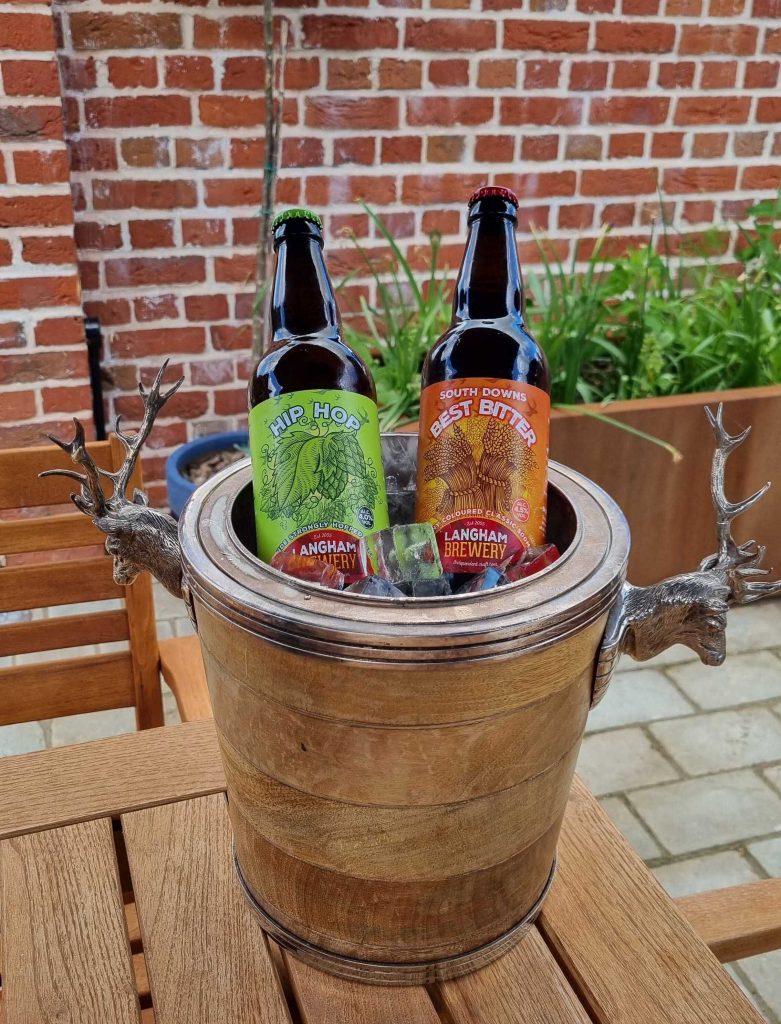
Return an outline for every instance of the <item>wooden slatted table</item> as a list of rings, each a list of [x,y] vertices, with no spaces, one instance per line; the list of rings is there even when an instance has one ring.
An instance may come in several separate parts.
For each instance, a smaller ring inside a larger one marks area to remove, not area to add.
[[[573,788],[559,850],[559,873],[536,928],[502,960],[470,976],[424,988],[382,989],[336,979],[310,968],[284,952],[262,932],[234,877],[223,774],[212,722],[204,721],[0,760],[0,1023],[5,1024],[131,1024],[528,1024],[762,1024],[760,1017],[581,784]]]

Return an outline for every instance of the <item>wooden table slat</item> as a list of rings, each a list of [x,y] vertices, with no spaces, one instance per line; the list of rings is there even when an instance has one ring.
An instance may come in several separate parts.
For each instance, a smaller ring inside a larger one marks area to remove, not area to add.
[[[213,722],[204,721],[160,728],[77,745],[0,758],[0,839],[98,817],[115,816],[128,811],[225,790],[225,782]]]
[[[389,988],[363,984],[325,974],[285,953],[285,958],[291,983],[303,1024],[409,1024],[442,1024],[425,988],[417,986]]]
[[[519,944],[499,960],[472,974],[442,983],[437,987],[440,1000],[447,1009],[448,1019],[454,1024],[590,1024],[590,1018],[564,976],[538,931],[534,928]]]
[[[696,932],[723,964],[781,948],[781,878],[772,878],[702,893],[698,893],[680,898],[675,902]]]
[[[106,819],[6,840],[0,844],[0,899],[3,909],[3,948],[5,952],[3,998],[7,1024],[54,1024],[61,1021],[78,1024],[139,1024],[139,1007],[132,971],[110,825]]]
[[[600,1024],[646,1024],[663,1021],[667,1024],[764,1024],[761,1017],[697,935],[579,779],[575,779],[559,844],[559,872],[539,918],[539,928],[593,1018]]]
[[[218,794],[128,813],[122,817],[146,964],[157,1024],[193,1024],[198,1021],[222,1024],[290,1024],[290,1017],[264,935],[241,891],[232,864],[232,837],[225,798]]]

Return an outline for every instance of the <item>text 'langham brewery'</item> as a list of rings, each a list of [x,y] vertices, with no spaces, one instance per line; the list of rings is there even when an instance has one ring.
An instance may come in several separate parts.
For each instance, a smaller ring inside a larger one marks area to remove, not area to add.
[[[374,597],[442,597],[488,590],[538,573],[559,558],[556,547],[545,542],[550,378],[544,353],[526,327],[523,283],[516,249],[517,197],[507,189],[489,186],[477,190],[468,201],[468,234],[454,295],[451,325],[429,352],[422,366],[415,522],[390,525],[374,383],[364,361],[345,343],[335,295],[324,262],[322,222],[312,211],[297,208],[278,215],[273,226],[276,261],[269,306],[267,345],[249,383],[249,421],[258,555],[288,576]]]

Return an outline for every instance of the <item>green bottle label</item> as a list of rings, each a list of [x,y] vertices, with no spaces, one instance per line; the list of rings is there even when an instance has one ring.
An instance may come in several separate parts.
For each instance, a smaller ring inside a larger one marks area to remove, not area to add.
[[[371,399],[353,393],[328,389],[299,391],[268,399],[249,412],[249,431],[252,462],[258,554],[267,563],[278,552],[320,557],[345,573],[349,583],[365,574],[361,565],[358,539],[389,526],[377,407]]]

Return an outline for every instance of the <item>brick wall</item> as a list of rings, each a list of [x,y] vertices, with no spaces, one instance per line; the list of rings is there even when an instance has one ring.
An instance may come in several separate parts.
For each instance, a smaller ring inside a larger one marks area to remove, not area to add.
[[[75,412],[88,422],[91,418],[91,398],[80,314],[79,278],[73,232],[73,209],[70,195],[68,158],[63,136],[63,124],[52,15],[48,4],[0,3],[0,446],[15,446],[41,443],[43,430],[68,430],[68,417]]]
[[[335,278],[359,265],[345,231],[353,230],[371,250],[383,248],[357,201],[365,197],[382,213],[404,246],[422,243],[433,227],[443,231],[445,257],[452,267],[459,259],[465,226],[463,202],[470,189],[487,181],[514,186],[522,193],[522,254],[527,265],[536,257],[529,226],[546,231],[564,258],[578,240],[585,255],[605,223],[613,224],[616,248],[644,237],[656,210],[659,179],[674,223],[689,234],[734,216],[779,185],[781,100],[777,91],[781,53],[781,0],[399,0],[298,0],[275,8],[289,28],[279,205],[307,202],[325,214],[331,268]],[[158,452],[147,461],[147,477],[159,480],[166,450],[195,433],[244,423],[254,256],[263,154],[262,24],[258,4],[210,0],[127,2],[80,0],[56,5],[61,22],[61,65],[85,309],[102,320],[107,341],[105,358],[109,409],[135,415],[137,401],[130,397],[139,371],[148,378],[165,353],[188,382],[155,433]],[[343,294],[344,306],[355,308],[360,279]]]

